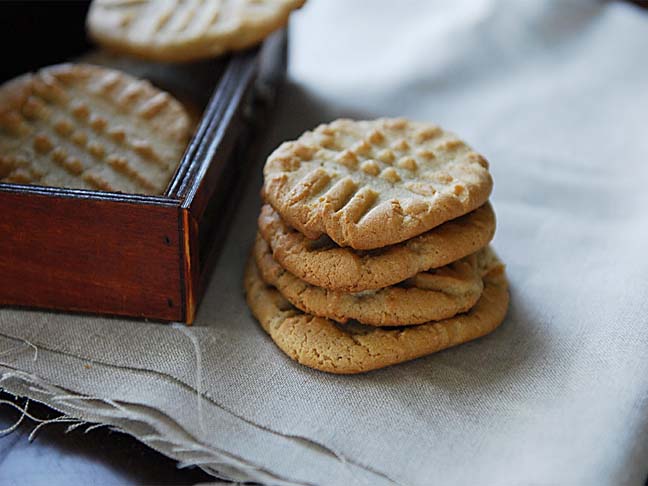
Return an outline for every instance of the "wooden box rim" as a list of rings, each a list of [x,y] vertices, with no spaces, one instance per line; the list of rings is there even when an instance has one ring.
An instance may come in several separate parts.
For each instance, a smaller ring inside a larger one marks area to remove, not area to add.
[[[261,46],[230,56],[222,75],[202,114],[201,119],[163,195],[145,195],[103,191],[7,183],[0,182],[0,192],[8,192],[53,197],[81,199],[92,199],[128,203],[164,206],[180,206],[184,208],[190,207],[199,188],[200,183],[211,163],[210,153],[214,152],[221,143],[233,111],[238,107],[253,78]]]
[[[286,70],[287,32],[283,28],[270,36],[260,45],[219,60],[218,77],[208,90],[209,96],[199,122],[163,195],[147,195],[5,183],[0,183],[0,226],[9,231],[7,238],[0,241],[0,288],[0,306],[42,309],[192,323],[227,231],[236,201],[236,194],[244,184],[250,155],[251,135],[260,128],[259,117],[269,107]],[[96,255],[106,255],[101,261],[89,260],[90,249]],[[50,284],[41,295],[44,275]],[[96,214],[106,215],[106,221],[97,226],[94,221],[104,221]],[[3,250],[14,256],[3,260]],[[143,300],[139,295],[149,295],[151,300]],[[64,280],[71,274],[73,281]]]

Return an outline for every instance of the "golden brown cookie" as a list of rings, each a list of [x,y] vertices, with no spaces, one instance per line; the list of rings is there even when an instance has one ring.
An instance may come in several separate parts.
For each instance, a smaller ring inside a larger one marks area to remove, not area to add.
[[[28,184],[146,194],[163,194],[182,156],[190,135],[190,120],[183,106],[169,95],[147,82],[118,71],[85,64],[63,64],[42,69],[36,73],[23,75],[0,86],[0,181]]]
[[[258,219],[259,231],[270,246],[275,260],[283,267],[298,278],[316,286],[338,291],[355,292],[378,289],[396,284],[421,272],[446,265],[477,251],[487,245],[493,237],[496,224],[491,204],[487,203],[471,213],[443,224],[419,236],[398,244],[372,251],[363,251],[339,247],[326,236],[316,240],[309,240],[299,232],[287,226],[270,205],[264,205]]]
[[[258,43],[274,31],[286,25],[290,12],[304,4],[304,0],[93,0],[87,19],[87,27],[91,37],[104,46],[120,52],[158,61],[190,61],[217,56],[227,51],[243,49]]]
[[[354,293],[332,291],[311,285],[299,279],[282,268],[273,258],[268,245],[258,234],[253,251],[258,270],[263,280],[277,289],[293,305],[306,313],[344,323],[354,319],[362,324],[376,326],[399,326],[414,325],[448,318],[468,310],[477,302],[483,290],[482,273],[485,262],[490,261],[490,249],[486,248],[443,267],[426,272],[422,272],[396,285],[373,291]]]
[[[94,65],[110,69],[118,70],[137,78],[149,80],[156,87],[167,92],[180,102],[189,115],[192,129],[197,127],[202,117],[204,106],[200,99],[207,99],[210,93],[197,93],[197,90],[206,91],[206,83],[201,78],[197,84],[194,71],[190,66],[185,67],[174,64],[159,63],[152,61],[144,61],[138,58],[121,55],[113,51],[99,48],[99,49],[87,51],[73,61],[75,62]]]
[[[508,286],[502,265],[498,265],[484,276],[484,290],[478,302],[469,312],[444,320],[409,327],[386,329],[359,325],[337,324],[330,320],[305,314],[294,307],[275,289],[264,282],[259,274],[253,257],[249,259],[244,280],[247,300],[253,314],[280,349],[292,359],[306,366],[330,373],[343,374],[360,373],[415,359],[483,336],[493,331],[504,319],[508,305]]]
[[[399,119],[379,119],[371,121],[357,121],[342,119],[306,132],[295,141],[284,143],[269,156],[264,169],[264,196],[286,222],[312,240],[327,235],[339,245],[365,250],[380,248],[409,239],[474,210],[486,202],[493,186],[486,160],[454,135],[435,125]]]

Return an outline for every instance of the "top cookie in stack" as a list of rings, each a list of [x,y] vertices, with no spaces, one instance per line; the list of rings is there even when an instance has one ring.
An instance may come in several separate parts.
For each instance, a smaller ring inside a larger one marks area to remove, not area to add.
[[[418,357],[482,336],[501,324],[509,301],[503,267],[488,246],[495,229],[495,217],[488,200],[493,185],[486,160],[458,138],[438,126],[399,119],[380,119],[372,121],[339,120],[303,134],[298,140],[282,144],[266,161],[263,193],[267,203],[259,218],[259,234],[246,275],[247,300],[258,319],[282,350],[301,363],[325,371],[340,373],[362,372]]]
[[[266,199],[276,209],[286,222],[312,240],[326,234],[339,245],[361,250],[370,250],[401,242],[478,208],[486,202],[493,186],[486,160],[452,134],[435,125],[410,122],[403,119],[380,119],[373,121],[339,120],[302,135],[297,141],[284,143],[270,156],[264,170]]]

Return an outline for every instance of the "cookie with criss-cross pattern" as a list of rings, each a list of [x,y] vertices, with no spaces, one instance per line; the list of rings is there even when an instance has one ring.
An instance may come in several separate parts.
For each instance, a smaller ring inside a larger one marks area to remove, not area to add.
[[[273,287],[264,282],[259,273],[253,257],[248,262],[244,279],[247,301],[255,317],[279,348],[292,359],[306,366],[329,373],[344,374],[360,373],[411,360],[479,338],[495,330],[504,319],[508,305],[508,286],[502,265],[495,260],[490,263],[491,267],[483,273],[484,290],[476,305],[467,312],[447,319],[408,327],[381,328],[352,324],[338,324],[333,321],[304,313],[293,306]]]
[[[299,232],[285,224],[276,211],[269,205],[264,205],[258,219],[259,231],[270,247],[275,260],[293,275],[313,285],[337,291],[357,292],[382,288],[402,281],[420,272],[446,265],[477,251],[487,245],[494,236],[496,221],[491,204],[487,203],[481,207],[464,216],[445,223],[419,236],[391,246],[370,251],[355,250],[338,246],[326,236],[311,241]]]
[[[454,135],[435,125],[399,119],[379,119],[371,121],[357,121],[342,119],[306,132],[295,141],[284,143],[270,155],[264,168],[264,197],[288,224],[313,240],[326,234],[339,245],[364,250],[374,249],[398,243],[421,234],[445,222],[467,214],[486,203],[492,188],[492,181],[486,160]]]
[[[420,273],[396,285],[377,290],[356,293],[336,292],[311,285],[299,279],[281,267],[273,258],[268,244],[258,235],[253,250],[257,267],[263,280],[276,288],[289,301],[296,307],[307,313],[345,323],[353,319],[362,324],[376,326],[406,326],[444,319],[469,310],[478,301],[483,289],[482,272],[490,267],[489,263],[493,258],[491,249],[486,248],[443,267]]]
[[[119,71],[86,64],[63,64],[42,69],[36,73],[23,75],[0,86],[0,182],[6,182],[143,194],[163,194],[182,156],[191,133],[191,121],[184,107],[170,95],[156,88],[147,81],[138,79]]]
[[[290,13],[304,4],[303,0],[93,0],[88,14],[87,23],[89,34],[102,45],[113,50],[157,61],[176,62],[192,61],[216,56],[228,51],[244,49],[261,41],[274,31],[286,25]]]

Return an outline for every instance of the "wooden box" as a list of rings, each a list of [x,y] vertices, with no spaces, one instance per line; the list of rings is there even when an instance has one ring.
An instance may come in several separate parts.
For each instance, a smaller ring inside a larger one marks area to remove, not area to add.
[[[136,317],[192,323],[213,262],[224,238],[229,216],[234,210],[237,192],[245,179],[249,145],[285,71],[286,35],[281,31],[268,38],[262,46],[209,62],[175,66],[190,82],[186,92],[197,95],[192,101],[204,106],[202,117],[164,196],[146,196],[0,183],[0,306],[19,306]],[[0,3],[0,45],[11,45],[10,39],[20,39],[20,56],[14,61],[6,61],[0,73],[2,81],[21,73],[76,57],[89,48],[83,31],[87,2],[31,2]],[[23,41],[33,27],[41,30],[30,42]]]

